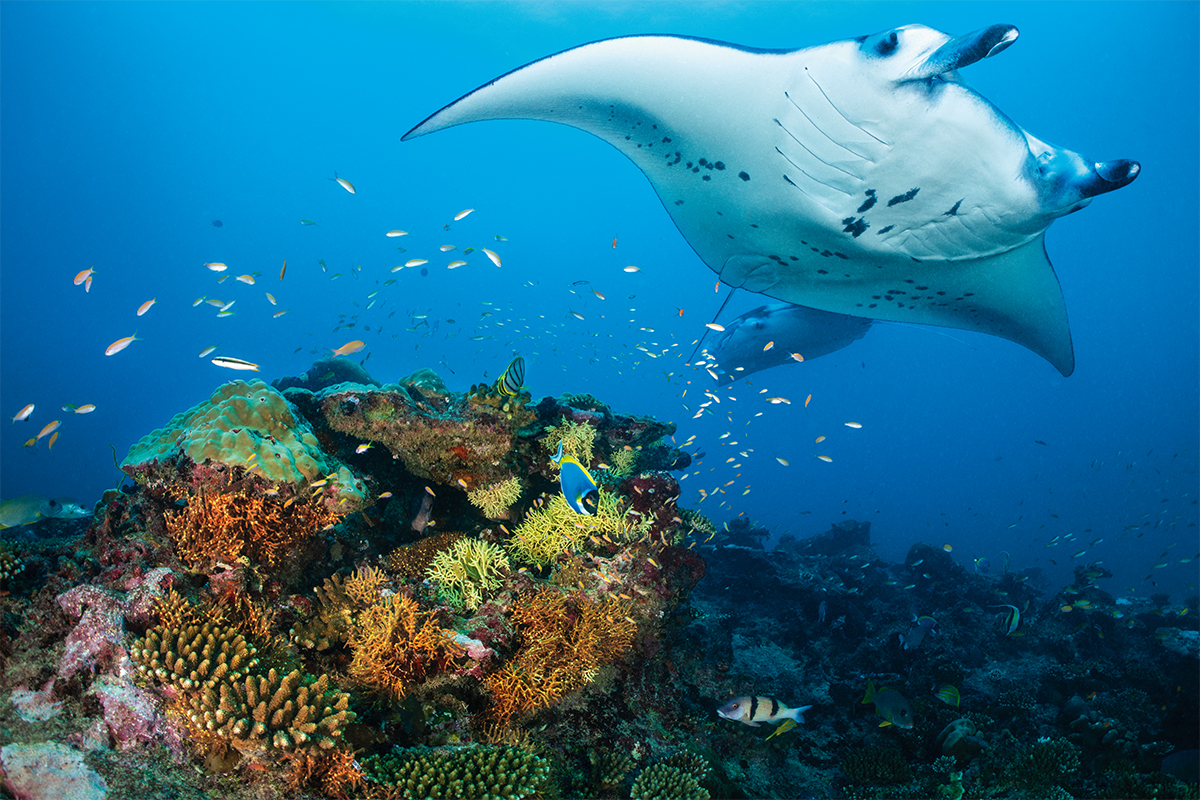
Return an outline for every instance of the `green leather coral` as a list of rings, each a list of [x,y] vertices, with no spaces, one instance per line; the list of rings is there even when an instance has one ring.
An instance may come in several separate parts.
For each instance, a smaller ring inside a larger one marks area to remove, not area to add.
[[[445,590],[455,594],[473,612],[483,603],[483,594],[499,588],[503,581],[504,574],[510,567],[508,559],[503,549],[494,544],[475,539],[465,538],[457,540],[449,549],[440,552],[434,557],[426,575]]]
[[[512,746],[474,746],[449,748],[397,748],[390,754],[363,759],[363,767],[369,778],[378,783],[390,785],[396,791],[388,796],[413,800],[429,798],[455,798],[466,800],[520,800],[541,790],[549,772],[549,761]]]

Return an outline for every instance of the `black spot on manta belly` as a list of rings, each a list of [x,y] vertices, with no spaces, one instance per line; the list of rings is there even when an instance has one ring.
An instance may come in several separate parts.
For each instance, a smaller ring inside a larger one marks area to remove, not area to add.
[[[738,175],[743,181],[749,181],[750,177],[748,173],[744,171],[740,171]]]
[[[886,233],[890,231],[894,228],[894,225],[889,225],[877,231],[877,235],[881,235]]]
[[[888,201],[887,206],[890,207],[903,202],[907,202],[913,199],[919,191],[919,187],[912,189],[905,193],[894,197]]]
[[[842,219],[842,224],[844,225],[843,232],[850,233],[853,238],[857,238],[869,227],[869,223],[865,223],[865,218],[860,217],[856,220],[853,216]]]
[[[877,201],[876,193],[874,189],[870,189],[865,192],[867,199],[857,208],[857,213],[861,214],[873,207]]]
[[[957,201],[951,209],[943,214],[945,216],[952,216],[957,215],[957,212],[960,207],[963,200],[961,199]]]

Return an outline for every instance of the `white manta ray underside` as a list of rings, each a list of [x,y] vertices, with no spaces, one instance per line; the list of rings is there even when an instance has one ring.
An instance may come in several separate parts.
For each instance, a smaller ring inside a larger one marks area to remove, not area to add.
[[[703,261],[729,285],[811,308],[867,318],[943,326],[993,334],[1026,346],[1069,376],[1075,364],[1062,291],[1043,247],[1044,232],[1054,219],[1088,205],[1091,197],[1126,185],[1138,175],[1139,164],[1124,160],[1096,164],[1029,135],[963,82],[956,70],[1006,49],[1018,36],[1013,26],[995,25],[958,38],[918,25],[789,52],[758,50],[714,41],[668,36],[635,36],[600,41],[558,53],[507,73],[441,109],[407,133],[404,140],[480,119],[538,119],[571,125],[600,137],[629,157],[647,176],[676,225]]]

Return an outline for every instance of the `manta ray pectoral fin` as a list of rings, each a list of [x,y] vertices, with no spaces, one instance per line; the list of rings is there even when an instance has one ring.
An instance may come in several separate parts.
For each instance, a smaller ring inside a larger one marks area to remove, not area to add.
[[[948,262],[946,266],[956,274],[945,285],[955,287],[943,298],[945,306],[928,307],[934,313],[922,320],[921,302],[916,304],[915,315],[907,319],[992,334],[1022,345],[1046,359],[1065,377],[1073,374],[1075,362],[1065,303],[1057,277],[1046,253],[1043,234],[1025,245],[998,255],[965,262]],[[941,322],[936,319],[942,312],[948,312]]]
[[[925,79],[967,66],[981,60],[995,55],[1007,48],[1017,39],[1019,32],[1015,25],[997,24],[969,33],[951,38],[905,73],[905,79]]]

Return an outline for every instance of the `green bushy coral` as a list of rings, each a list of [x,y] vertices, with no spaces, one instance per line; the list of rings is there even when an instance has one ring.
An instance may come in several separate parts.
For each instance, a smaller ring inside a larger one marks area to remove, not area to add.
[[[548,426],[545,431],[545,437],[542,441],[543,448],[550,454],[555,454],[561,442],[564,454],[573,457],[585,466],[589,466],[592,458],[597,429],[589,424],[569,421],[563,416],[558,426]]]
[[[428,577],[458,598],[473,612],[483,603],[483,592],[496,590],[502,584],[504,574],[510,567],[508,559],[502,548],[494,544],[475,539],[464,538],[457,541],[448,549],[440,552],[434,557],[427,573]]]
[[[364,759],[363,766],[369,778],[378,783],[389,785],[396,790],[392,796],[411,800],[438,798],[464,800],[520,800],[537,792],[541,789],[549,774],[549,761],[512,746],[473,746],[449,748],[397,748],[390,754]]]
[[[517,477],[510,478],[468,492],[468,498],[471,503],[481,510],[484,515],[490,519],[499,519],[505,516],[509,508],[520,499],[521,489],[521,483]]]
[[[591,763],[592,782],[595,787],[606,789],[610,789],[620,784],[636,764],[628,754],[607,751],[589,750],[589,759]]]
[[[507,542],[509,549],[525,561],[542,565],[553,563],[559,555],[581,545],[589,536],[608,537],[614,542],[623,543],[639,536],[649,528],[652,520],[642,519],[635,524],[630,522],[619,496],[602,490],[594,515],[581,515],[574,511],[560,493],[556,493],[540,507],[529,512]]]

